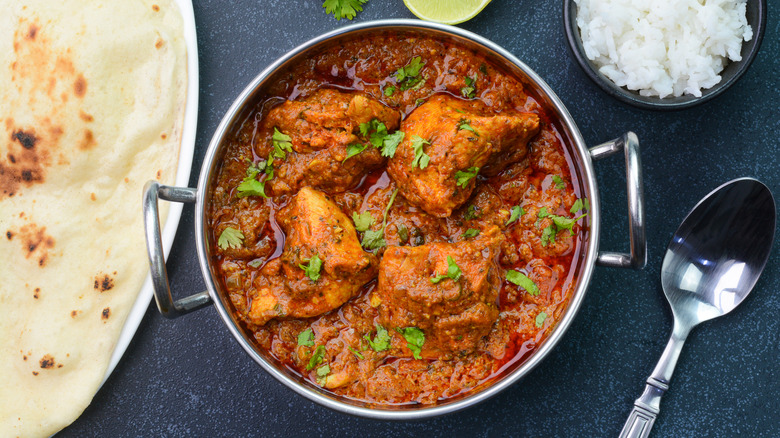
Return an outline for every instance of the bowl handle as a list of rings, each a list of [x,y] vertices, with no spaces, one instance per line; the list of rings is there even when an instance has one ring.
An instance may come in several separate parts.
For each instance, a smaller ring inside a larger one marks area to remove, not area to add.
[[[641,159],[638,139],[635,133],[629,131],[621,137],[594,147],[590,148],[591,158],[596,161],[623,150],[625,157],[628,207],[630,254],[607,252],[598,252],[597,264],[601,266],[640,269],[644,268],[647,262],[647,251],[645,227],[645,216]]]
[[[196,294],[174,301],[171,292],[165,262],[159,221],[158,204],[158,199],[186,203],[195,203],[197,189],[176,187],[161,185],[153,180],[146,183],[144,188],[143,211],[147,248],[156,304],[160,313],[164,316],[172,319],[211,304],[211,299],[207,291]]]

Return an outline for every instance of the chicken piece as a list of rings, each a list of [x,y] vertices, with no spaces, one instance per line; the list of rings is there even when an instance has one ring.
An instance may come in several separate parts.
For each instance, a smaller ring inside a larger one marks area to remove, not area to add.
[[[306,318],[316,316],[337,308],[357,294],[361,286],[376,276],[378,263],[376,257],[362,250],[351,220],[347,218],[326,195],[309,187],[303,187],[277,215],[277,221],[286,234],[284,248],[280,257],[268,263],[254,281],[254,288],[250,291],[247,318],[252,324],[261,325],[274,318]],[[317,258],[323,263],[318,270],[315,266]]]
[[[374,118],[384,124],[389,133],[399,127],[400,114],[377,101],[358,94],[344,93],[331,89],[321,89],[305,99],[297,101],[287,101],[271,110],[263,121],[261,129],[262,141],[258,142],[257,153],[262,157],[267,157],[274,151],[273,140],[275,129],[290,138],[292,153],[286,152],[284,158],[275,157],[273,161],[274,175],[267,184],[273,195],[294,193],[302,187],[309,186],[335,193],[344,191],[357,185],[364,174],[383,165],[385,160],[380,151],[370,143],[369,138],[360,132],[360,123],[370,123]],[[365,145],[365,150],[347,159],[348,153],[347,148],[351,145]]]
[[[403,122],[401,128],[405,135],[403,142],[398,146],[395,156],[388,161],[388,172],[398,185],[402,195],[413,204],[438,217],[448,217],[454,210],[468,199],[476,184],[476,174],[484,167],[492,173],[498,173],[504,165],[523,159],[527,152],[527,141],[539,131],[539,119],[537,115],[509,110],[494,114],[478,100],[463,101],[448,95],[436,95],[418,108]],[[426,164],[426,157],[421,158],[421,152],[428,155],[430,161]],[[500,158],[500,163],[494,162],[493,157]]]
[[[488,334],[498,317],[497,298],[502,281],[497,258],[501,242],[505,239],[498,227],[493,226],[475,238],[457,243],[433,243],[415,247],[387,247],[379,267],[378,286],[372,297],[372,303],[378,304],[380,323],[390,330],[416,327],[424,332],[425,338],[421,354],[424,358],[448,358],[457,353],[467,353],[476,349],[481,339]],[[453,261],[461,274],[436,278],[451,271],[449,260]]]

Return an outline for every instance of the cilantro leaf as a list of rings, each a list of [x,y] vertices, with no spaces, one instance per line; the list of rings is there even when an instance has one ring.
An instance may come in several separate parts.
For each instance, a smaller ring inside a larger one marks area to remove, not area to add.
[[[463,188],[467,188],[466,187],[472,179],[476,177],[480,169],[479,167],[471,167],[463,171],[457,171],[455,175],[456,179],[456,185],[457,185]]]
[[[246,171],[246,177],[242,181],[237,188],[237,197],[241,198],[249,196],[260,196],[264,198],[269,198],[265,193],[265,186],[264,188],[265,181],[258,181],[256,178],[259,173],[265,170],[268,162],[262,161],[256,164],[251,162]]]
[[[317,367],[316,373],[317,377],[316,380],[319,385],[325,386],[327,382],[327,377],[331,371],[329,364],[325,364],[318,368]]]
[[[313,282],[317,282],[321,275],[322,261],[316,253],[312,258],[308,260],[308,265],[299,264],[299,267],[304,270],[307,277]]]
[[[471,126],[470,125],[470,120],[466,119],[461,119],[458,126],[458,130],[465,130],[473,132],[477,137],[479,137],[479,133]]]
[[[541,238],[541,243],[544,248],[551,242],[555,242],[555,238],[557,234],[557,230],[553,223],[543,230]]]
[[[558,231],[565,230],[569,231],[570,235],[572,234],[572,228],[575,223],[587,215],[588,214],[583,214],[574,218],[562,217],[564,216],[550,215]]]
[[[476,206],[472,204],[467,207],[466,212],[464,215],[464,219],[469,220],[477,218],[481,216],[480,209]]]
[[[384,327],[377,323],[376,325],[377,333],[373,340],[370,338],[369,334],[364,335],[364,339],[366,339],[369,345],[374,351],[379,352],[387,350],[390,346],[391,338],[388,332]]]
[[[425,64],[422,60],[420,56],[414,56],[407,65],[398,69],[395,73],[395,78],[401,89],[403,91],[410,89],[418,89],[424,85],[423,77],[419,77],[422,68]]]
[[[543,311],[539,313],[535,319],[535,326],[541,328],[543,325],[548,316],[545,311]]]
[[[407,342],[407,347],[412,351],[414,359],[420,359],[422,358],[420,354],[423,345],[425,341],[425,337],[423,331],[416,327],[407,327],[403,329],[396,328],[396,331],[401,334]]]
[[[451,256],[447,257],[448,268],[446,273],[441,275],[435,275],[430,279],[431,283],[436,284],[445,279],[448,278],[452,279],[454,281],[458,281],[463,273]]]
[[[510,217],[508,220],[505,225],[507,226],[512,223],[518,220],[520,216],[524,215],[526,213],[520,205],[511,207],[510,212]]]
[[[372,250],[386,246],[386,242],[384,238],[384,232],[386,225],[387,215],[398,193],[398,188],[393,193],[384,211],[382,227],[378,230],[365,230],[361,244],[365,249]],[[355,218],[353,214],[353,220]]]
[[[399,130],[394,133],[388,135],[384,137],[381,155],[385,157],[393,158],[395,154],[397,147],[405,137],[405,133]]]
[[[326,14],[332,14],[339,22],[341,18],[345,18],[352,20],[358,12],[362,11],[362,5],[366,3],[369,0],[325,0],[322,6],[326,10]]]
[[[476,88],[474,86],[476,81],[470,77],[464,77],[464,81],[466,86],[461,88],[461,92],[462,96],[466,98],[473,99],[475,95]]]
[[[469,238],[474,237],[480,234],[480,230],[470,228],[465,232],[464,232],[462,236],[465,238]]]
[[[552,175],[552,180],[556,188],[561,190],[565,188],[565,184],[561,177],[557,175]]]
[[[418,167],[421,169],[425,169],[428,165],[431,157],[424,152],[424,145],[426,144],[430,145],[430,142],[427,141],[416,135],[413,135],[411,145],[413,149],[415,156],[412,162],[412,167]]]
[[[347,154],[347,155],[342,162],[343,163],[348,159],[364,151],[368,146],[368,144],[362,144],[356,143],[358,144],[354,144],[348,145],[346,150]]]
[[[356,230],[362,232],[368,230],[370,226],[374,223],[374,219],[370,212],[365,212],[361,213],[353,212],[352,217]]]
[[[537,216],[540,219],[550,216],[550,215],[548,212],[546,207],[543,207],[538,211]]]
[[[388,97],[392,96],[395,91],[396,87],[391,85],[384,88],[384,94],[387,98]]]
[[[353,348],[348,346],[348,349],[358,358],[362,360],[364,359],[364,356],[358,351]]]
[[[303,331],[298,335],[297,342],[299,346],[307,346],[311,347],[315,345],[314,340],[313,332],[311,328],[307,328],[307,329]]]
[[[324,356],[326,352],[325,346],[319,344],[314,351],[306,367],[306,370],[309,371],[313,369],[323,361]]]
[[[286,152],[292,152],[292,148],[291,137],[281,132],[274,126],[274,132],[272,138],[272,142],[274,149],[271,155],[272,157],[280,159],[286,159]]]
[[[234,228],[230,227],[226,227],[221,234],[218,239],[218,246],[223,249],[231,248],[236,249],[240,248],[243,244],[244,235],[238,230]]]
[[[514,270],[509,270],[506,274],[506,279],[510,282],[525,289],[529,294],[533,296],[537,296],[540,294],[540,290],[536,284],[528,277],[524,274],[518,271]]]
[[[403,139],[405,135],[401,130],[389,135],[385,124],[374,118],[369,122],[360,124],[359,128],[361,135],[368,138],[371,143],[377,148],[381,150],[381,156],[393,158],[397,147]]]
[[[255,179],[244,179],[237,188],[238,193],[237,196],[239,198],[250,196],[260,196],[264,198],[269,198],[265,192],[264,182],[259,181]]]
[[[570,213],[574,214],[578,212],[583,210],[585,211],[589,211],[590,206],[587,198],[580,198],[575,201],[570,210]]]
[[[373,250],[381,248],[386,246],[386,242],[384,238],[384,228],[377,230],[369,230],[365,231],[361,244],[365,249],[369,250]]]

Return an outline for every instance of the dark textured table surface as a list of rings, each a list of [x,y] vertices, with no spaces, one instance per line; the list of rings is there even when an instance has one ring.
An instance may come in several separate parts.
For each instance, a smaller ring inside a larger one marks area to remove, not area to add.
[[[579,314],[559,344],[543,362],[520,382],[484,403],[452,415],[418,422],[382,422],[361,419],[330,411],[297,395],[261,370],[232,338],[213,307],[171,321],[163,319],[152,304],[125,356],[83,415],[60,436],[510,436],[565,437],[616,436],[664,347],[671,328],[671,315],[660,288],[659,272],[664,249],[679,222],[700,198],[725,181],[742,176],[757,177],[780,196],[780,39],[778,22],[771,9],[766,34],[759,56],[744,77],[727,92],[707,104],[680,112],[662,113],[633,109],[608,97],[585,77],[566,50],[560,1],[494,0],[478,17],[460,26],[490,39],[516,55],[548,82],[571,112],[588,144],[594,145],[633,129],[640,138],[644,166],[649,262],[642,272],[597,267]],[[697,328],[688,339],[652,435],[660,437],[692,437],[780,436],[780,245],[775,245],[767,268],[748,300],[731,314]],[[319,0],[237,0],[229,2],[194,0],[199,49],[200,87],[197,141],[190,186],[196,186],[199,169],[211,135],[230,104],[252,78],[275,59],[309,39],[349,23],[326,15]],[[609,159],[596,164],[602,200],[602,250],[625,251],[628,246],[623,159]],[[181,296],[205,289],[195,254],[193,208],[186,205],[168,264],[174,295]],[[413,17],[399,0],[370,0],[354,21]]]

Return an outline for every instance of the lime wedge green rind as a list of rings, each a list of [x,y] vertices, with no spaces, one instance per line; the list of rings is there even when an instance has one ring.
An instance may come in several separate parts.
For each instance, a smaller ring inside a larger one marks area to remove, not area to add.
[[[465,22],[479,14],[491,0],[404,0],[405,4],[410,11],[419,18],[428,21],[432,21],[445,24],[457,24]]]

